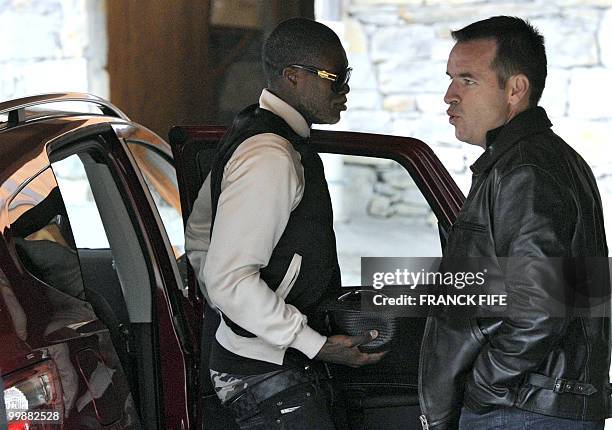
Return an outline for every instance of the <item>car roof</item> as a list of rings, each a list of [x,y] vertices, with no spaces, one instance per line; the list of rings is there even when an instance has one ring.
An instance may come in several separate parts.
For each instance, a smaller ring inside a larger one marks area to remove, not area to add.
[[[56,93],[22,98],[0,103],[0,184],[4,183],[13,173],[35,158],[41,157],[37,165],[49,164],[46,154],[46,147],[48,143],[80,128],[98,124],[113,122],[130,122],[126,115],[107,101],[93,95],[77,93]],[[92,108],[97,108],[98,112],[93,111]]]
[[[13,125],[30,120],[27,115],[28,112],[44,116],[58,114],[93,113],[91,109],[75,108],[76,105],[86,106],[89,108],[96,106],[100,111],[104,115],[117,117],[129,121],[129,118],[119,109],[107,101],[94,95],[83,93],[52,93],[25,97],[4,102],[0,102],[0,127]],[[67,110],[56,109],[58,105],[68,106],[71,110]]]

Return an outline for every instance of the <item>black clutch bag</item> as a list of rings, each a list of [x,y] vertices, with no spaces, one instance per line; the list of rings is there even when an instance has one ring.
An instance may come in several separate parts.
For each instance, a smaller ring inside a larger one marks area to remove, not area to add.
[[[363,352],[381,352],[391,349],[398,332],[398,316],[386,311],[369,310],[370,306],[364,306],[362,301],[371,300],[375,294],[382,294],[378,291],[364,290],[353,290],[338,297],[325,302],[324,307],[325,321],[329,335],[341,334],[353,336],[362,335],[366,332],[374,329],[378,331],[378,336],[372,341],[358,347]]]

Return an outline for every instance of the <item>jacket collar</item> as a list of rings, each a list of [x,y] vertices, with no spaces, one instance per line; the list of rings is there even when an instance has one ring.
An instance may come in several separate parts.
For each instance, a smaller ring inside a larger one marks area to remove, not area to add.
[[[489,168],[507,151],[518,141],[529,135],[550,129],[552,125],[545,111],[542,107],[534,107],[526,110],[520,113],[508,123],[502,126],[487,132],[485,152],[480,156],[470,168],[474,174],[479,174],[485,171]]]
[[[270,111],[283,119],[291,128],[298,135],[303,138],[308,138],[310,135],[310,127],[302,115],[290,105],[280,98],[268,90],[264,88],[259,100],[259,106],[264,109]]]

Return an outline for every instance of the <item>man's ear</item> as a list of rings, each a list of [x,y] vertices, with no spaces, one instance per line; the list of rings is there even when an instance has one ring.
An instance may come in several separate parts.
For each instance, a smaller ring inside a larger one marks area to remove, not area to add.
[[[297,85],[298,81],[298,76],[297,71],[295,68],[291,67],[285,67],[282,72],[283,77],[291,87],[295,87]]]
[[[528,78],[523,74],[518,74],[510,77],[507,82],[508,97],[508,101],[510,105],[517,106],[525,103],[527,104],[530,102],[528,101],[530,90],[530,83]]]

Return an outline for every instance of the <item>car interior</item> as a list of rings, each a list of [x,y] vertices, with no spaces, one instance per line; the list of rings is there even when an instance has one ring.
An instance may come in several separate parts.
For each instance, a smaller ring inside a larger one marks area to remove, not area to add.
[[[102,230],[107,242],[107,247],[92,247],[79,243],[83,238],[75,237],[78,256],[87,300],[92,306],[96,314],[108,329],[114,346],[131,389],[144,428],[157,428],[157,410],[159,403],[158,366],[154,359],[156,346],[153,299],[154,286],[150,274],[150,269],[141,248],[142,244],[108,163],[102,152],[96,149],[97,141],[89,140],[67,147],[50,155],[53,168],[64,162],[73,163],[80,183],[86,186],[91,199],[86,202],[71,202],[69,197],[70,183],[58,177],[59,189],[65,187],[64,196],[67,212],[83,210],[83,205],[98,214],[100,225],[95,226]]]

